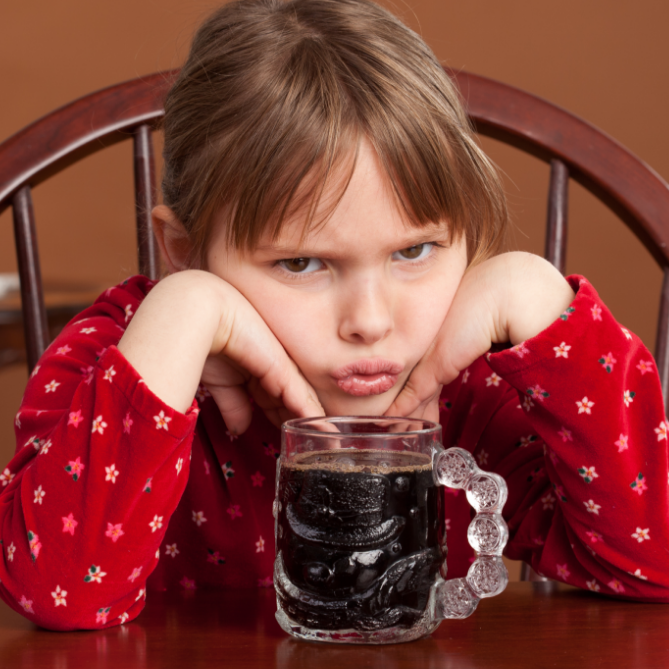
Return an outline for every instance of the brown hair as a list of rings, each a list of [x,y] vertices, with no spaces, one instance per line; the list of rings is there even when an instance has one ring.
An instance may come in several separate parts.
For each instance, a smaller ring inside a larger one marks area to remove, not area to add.
[[[193,251],[192,263],[203,265],[215,213],[225,211],[228,240],[234,247],[252,249],[267,228],[275,238],[286,218],[306,207],[305,225],[311,224],[316,204],[337,168],[353,155],[362,136],[368,139],[380,159],[400,204],[414,225],[446,221],[455,239],[465,233],[470,264],[494,254],[499,248],[507,221],[507,209],[501,184],[494,168],[476,142],[456,89],[424,41],[387,11],[366,0],[240,0],[221,7],[197,30],[188,59],[166,98],[163,199],[186,228]]]

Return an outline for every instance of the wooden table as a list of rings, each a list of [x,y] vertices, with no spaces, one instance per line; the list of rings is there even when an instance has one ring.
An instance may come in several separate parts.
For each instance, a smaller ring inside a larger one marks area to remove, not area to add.
[[[86,669],[99,667],[121,669],[161,667],[191,669],[220,667],[278,669],[372,668],[377,669],[440,669],[578,667],[657,669],[669,667],[669,606],[614,601],[562,586],[554,594],[543,594],[528,583],[511,583],[503,595],[482,602],[473,616],[466,620],[444,622],[430,638],[393,646],[337,646],[296,641],[283,634],[274,619],[275,601],[272,589],[256,591],[150,593],[146,609],[134,623],[95,632],[56,633],[39,629],[0,602],[0,667],[16,669]]]

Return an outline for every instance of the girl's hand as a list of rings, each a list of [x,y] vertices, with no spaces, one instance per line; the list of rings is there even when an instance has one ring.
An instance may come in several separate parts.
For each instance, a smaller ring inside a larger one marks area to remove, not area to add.
[[[574,299],[574,292],[561,274],[550,263],[538,256],[529,253],[513,252],[496,256],[468,270],[463,278],[438,335],[425,355],[413,370],[406,384],[385,415],[420,417],[438,421],[438,401],[442,386],[454,380],[459,373],[488,351],[493,343],[509,342],[516,345],[536,335],[555,321]]]
[[[213,274],[196,270],[188,270],[171,275],[156,285],[142,303],[119,343],[118,348],[139,373],[149,388],[163,401],[182,413],[191,405],[201,379],[212,394],[230,431],[236,435],[246,430],[251,420],[251,408],[246,388],[272,421],[277,424],[292,416],[316,416],[324,413],[315,393],[256,310],[237,290]]]

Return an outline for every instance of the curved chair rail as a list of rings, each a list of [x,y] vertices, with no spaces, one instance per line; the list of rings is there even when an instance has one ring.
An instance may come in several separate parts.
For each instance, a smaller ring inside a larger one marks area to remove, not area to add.
[[[78,99],[37,120],[0,144],[0,213],[9,206],[15,193],[26,185],[35,186],[84,157],[132,136],[131,131],[138,126],[145,124],[155,125],[163,116],[163,101],[172,79],[178,71],[167,71],[143,77],[106,88]]]
[[[669,185],[651,168],[610,136],[573,114],[547,101],[509,85],[470,73],[449,71],[458,84],[466,104],[467,110],[478,132],[512,145],[547,162],[557,158],[567,165],[570,177],[580,183],[609,207],[631,228],[662,267],[669,264]]]

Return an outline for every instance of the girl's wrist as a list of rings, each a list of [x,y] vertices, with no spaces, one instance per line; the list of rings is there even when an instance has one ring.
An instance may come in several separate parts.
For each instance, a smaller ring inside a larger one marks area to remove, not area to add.
[[[211,353],[219,334],[225,303],[225,282],[212,274],[196,270],[189,270],[171,275],[157,284],[141,304],[118,345],[118,349],[141,376],[150,390],[170,406],[182,412],[190,406],[198,385],[206,358]]]
[[[513,279],[508,286],[506,319],[509,342],[515,345],[534,337],[551,325],[568,307],[574,299],[575,294],[568,282],[554,266],[539,256],[526,253],[513,253],[512,262],[516,263],[517,270],[513,274]]]

